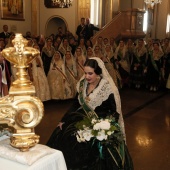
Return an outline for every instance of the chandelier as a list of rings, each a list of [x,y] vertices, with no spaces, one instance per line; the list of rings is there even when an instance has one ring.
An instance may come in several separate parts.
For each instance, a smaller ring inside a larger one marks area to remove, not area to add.
[[[71,6],[72,6],[72,1],[74,0],[51,0],[52,4],[53,7],[60,8],[67,8]]]
[[[161,5],[162,0],[144,0],[144,1],[148,6],[148,8],[153,8],[155,4],[159,4],[160,3]]]

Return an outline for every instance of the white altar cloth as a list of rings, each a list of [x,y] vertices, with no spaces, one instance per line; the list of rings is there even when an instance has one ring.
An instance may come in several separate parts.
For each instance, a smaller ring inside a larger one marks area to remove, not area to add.
[[[67,170],[66,164],[64,158],[64,157],[61,151],[52,149],[51,148],[47,148],[48,152],[49,151],[47,155],[45,155],[37,160],[32,164],[30,165],[23,164],[16,161],[9,159],[3,157],[5,156],[1,156],[1,152],[0,155],[0,164],[1,170]],[[0,137],[0,141],[7,140],[3,137]],[[39,145],[38,143],[35,147],[38,145]],[[17,152],[16,153],[17,155]]]

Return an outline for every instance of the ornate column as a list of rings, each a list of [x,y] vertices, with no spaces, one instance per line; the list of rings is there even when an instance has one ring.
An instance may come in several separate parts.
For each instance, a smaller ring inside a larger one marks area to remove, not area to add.
[[[27,69],[32,61],[38,56],[40,52],[36,49],[27,46],[28,41],[20,34],[16,34],[16,35],[12,42],[14,45],[14,47],[5,48],[2,52],[2,55],[5,59],[14,64],[17,69],[17,74],[16,72],[17,79],[12,84],[9,90],[9,95],[4,97],[0,98],[0,124],[7,124],[13,128],[12,132],[12,136],[10,138],[11,142],[10,144],[14,147],[19,149],[22,151],[28,151],[32,147],[36,145],[39,141],[39,136],[35,134],[34,129],[40,122],[43,116],[44,112],[44,108],[43,104],[35,95],[35,88],[33,84],[28,77]]]
[[[32,35],[37,35],[38,33],[38,27],[37,29],[38,21],[38,14],[39,0],[32,0],[31,3],[31,7],[32,5],[31,10],[31,15],[32,13],[31,20],[31,31]]]

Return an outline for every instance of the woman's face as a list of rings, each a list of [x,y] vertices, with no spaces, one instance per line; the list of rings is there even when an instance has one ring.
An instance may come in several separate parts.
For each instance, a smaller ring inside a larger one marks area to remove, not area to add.
[[[112,51],[111,50],[111,47],[110,46],[106,46],[105,50],[108,52]]]
[[[108,44],[108,39],[104,39],[104,43],[105,45]]]
[[[97,45],[94,50],[96,52],[94,53],[99,53],[100,49]]]
[[[121,40],[119,44],[121,48],[122,47],[124,46],[124,42],[122,41]]]
[[[148,40],[148,44],[150,45],[153,44],[152,40]]]
[[[113,39],[115,38],[110,38],[110,44],[113,44],[115,40]]]
[[[54,57],[55,61],[56,61],[60,59],[60,56],[57,52]]]
[[[71,59],[71,55],[70,52],[66,52],[65,57],[67,59]]]
[[[59,36],[56,40],[56,42],[61,43],[61,38]]]
[[[158,44],[154,44],[153,46],[154,50],[159,50],[159,45]]]
[[[102,44],[103,40],[103,39],[104,38],[100,37],[97,39],[99,44]]]
[[[66,38],[63,42],[63,45],[68,45],[68,40]]]
[[[81,49],[77,48],[79,49],[76,49],[76,52],[77,56],[81,56]]]
[[[50,39],[47,40],[47,45],[50,46],[52,45],[52,40]]]
[[[85,75],[85,79],[86,77],[87,82],[91,84],[91,83],[95,83],[97,79],[98,75],[94,72],[94,69],[88,66],[85,66],[84,69]]]
[[[92,48],[91,50],[90,47],[87,51],[87,55],[90,56],[93,54]]]
[[[169,45],[169,40],[167,39],[165,39],[164,42],[165,45]]]
[[[80,44],[84,44],[85,40],[84,42],[84,39],[80,39]]]

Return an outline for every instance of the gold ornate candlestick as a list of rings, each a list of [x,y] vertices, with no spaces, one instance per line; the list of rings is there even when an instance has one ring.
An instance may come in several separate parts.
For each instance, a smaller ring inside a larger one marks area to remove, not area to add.
[[[35,94],[35,89],[32,83],[29,79],[27,72],[28,65],[40,54],[38,50],[31,47],[26,46],[28,41],[23,38],[22,34],[16,34],[16,35],[13,41],[14,47],[10,47],[3,50],[2,54],[4,58],[14,64],[17,69],[17,80],[13,82],[9,90],[9,96],[4,97],[0,99],[0,124],[7,124],[15,129],[11,137],[11,145],[23,151],[27,151],[31,147],[35,146],[39,141],[39,136],[34,133],[34,127],[39,124],[43,116],[44,110],[43,104],[38,98],[34,96]]]

